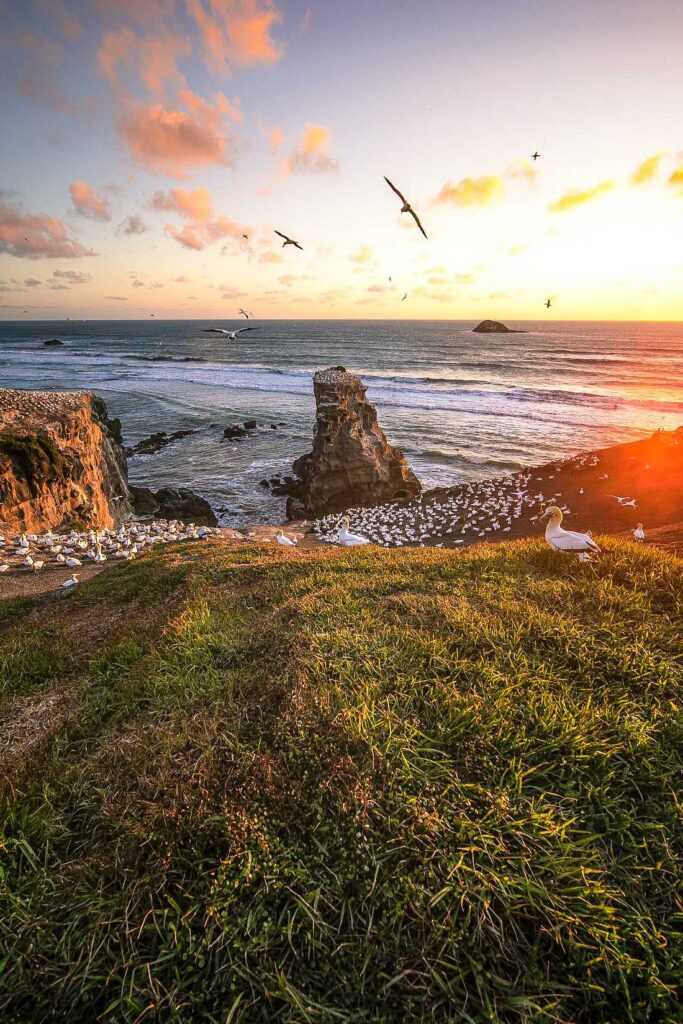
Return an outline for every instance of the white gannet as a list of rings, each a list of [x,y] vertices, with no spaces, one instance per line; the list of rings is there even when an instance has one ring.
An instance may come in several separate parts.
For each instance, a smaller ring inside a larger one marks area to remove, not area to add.
[[[73,568],[82,565],[81,561],[76,558],[70,557],[66,559],[65,563],[69,568]]]
[[[582,534],[577,532],[564,530],[561,525],[563,517],[563,511],[556,506],[550,506],[543,514],[542,518],[550,517],[545,532],[545,539],[550,546],[558,551],[579,552],[598,552],[602,551],[592,538],[589,533]]]
[[[361,535],[355,534],[349,531],[350,519],[347,515],[342,518],[342,525],[337,534],[337,543],[346,546],[353,546],[364,545],[370,543],[369,539]]]
[[[278,531],[276,535],[276,539],[279,544],[286,546],[296,546],[297,542],[296,540],[293,540],[285,535],[282,531]]]
[[[73,574],[72,576],[61,584],[61,588],[69,588],[75,586],[79,581],[77,575]]]
[[[638,523],[635,528],[632,532],[633,536],[636,541],[641,542],[645,541],[646,535],[642,523]]]
[[[0,564],[0,573],[4,573],[9,571],[10,567],[11,566],[7,563],[2,563],[4,564]]]

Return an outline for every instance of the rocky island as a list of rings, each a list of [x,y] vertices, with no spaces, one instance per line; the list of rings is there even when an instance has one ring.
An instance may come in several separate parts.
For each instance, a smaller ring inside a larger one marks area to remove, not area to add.
[[[528,332],[509,328],[501,322],[490,320],[484,320],[475,327],[473,329],[473,333],[487,333],[491,334],[496,333],[526,333]]]

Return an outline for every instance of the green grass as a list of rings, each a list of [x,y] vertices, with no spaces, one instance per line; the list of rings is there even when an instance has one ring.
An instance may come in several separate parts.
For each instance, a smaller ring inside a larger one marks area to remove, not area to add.
[[[455,553],[437,550],[298,553],[254,547],[184,546],[108,572],[57,602],[7,617],[0,632],[0,671],[7,676],[0,720],[11,726],[14,709],[68,689],[73,705],[48,742],[10,763],[2,813],[0,892],[0,1017],[12,1022],[285,1022],[390,1024],[394,1022],[674,1024],[683,1018],[679,989],[683,963],[681,776],[683,757],[683,560],[610,540],[596,571],[527,542]]]

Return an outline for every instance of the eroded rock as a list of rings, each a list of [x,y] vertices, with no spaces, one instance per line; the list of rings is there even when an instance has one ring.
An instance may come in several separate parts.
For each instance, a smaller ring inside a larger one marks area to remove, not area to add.
[[[290,495],[287,505],[287,513],[290,518],[319,515],[356,505],[370,504],[414,496],[420,493],[421,485],[400,451],[389,443],[378,423],[375,408],[365,397],[366,389],[359,377],[349,373],[342,367],[334,367],[315,374],[313,378],[316,408],[313,451],[295,461],[293,468],[298,480],[284,479]]]

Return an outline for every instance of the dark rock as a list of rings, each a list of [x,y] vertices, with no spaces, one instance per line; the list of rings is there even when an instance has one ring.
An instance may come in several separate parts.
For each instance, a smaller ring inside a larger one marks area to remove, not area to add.
[[[247,430],[255,430],[257,427],[257,421],[255,420],[244,421],[244,428]]]
[[[217,525],[217,519],[208,502],[188,488],[162,488],[153,495],[159,506],[158,514],[163,518],[190,521],[198,524],[213,526]]]
[[[135,513],[139,515],[154,515],[159,509],[159,503],[156,498],[154,493],[150,488],[130,484],[129,487],[129,492]]]
[[[44,346],[51,347],[63,347],[64,343],[58,339],[50,339],[52,340],[47,340],[43,342]]]
[[[267,479],[263,479],[259,481],[259,486],[265,489],[269,489],[270,488],[270,484],[268,480]]]
[[[247,431],[241,427],[236,425],[234,426],[229,426],[224,429],[223,437],[229,439],[238,439],[247,436]]]
[[[316,420],[312,452],[296,460],[292,467],[298,480],[284,480],[291,496],[287,506],[287,516],[313,516],[342,510],[353,505],[372,504],[392,500],[398,497],[413,497],[420,493],[421,486],[401,452],[389,443],[378,423],[375,409],[365,398],[366,389],[359,378],[337,366],[314,374],[314,390],[316,402]]]
[[[473,329],[473,333],[527,333],[524,331],[515,330],[509,328],[500,322],[489,320],[484,320]]]
[[[276,430],[277,430],[277,425],[271,423],[270,426],[271,429]]]
[[[271,485],[276,486],[280,484],[281,480],[280,476],[275,476],[269,479],[271,480],[269,481]]]
[[[154,454],[173,442],[195,433],[195,429],[188,429],[186,430],[179,430],[169,434],[164,431],[157,432],[144,439],[134,446],[126,448],[126,455],[129,457],[142,454]]]

